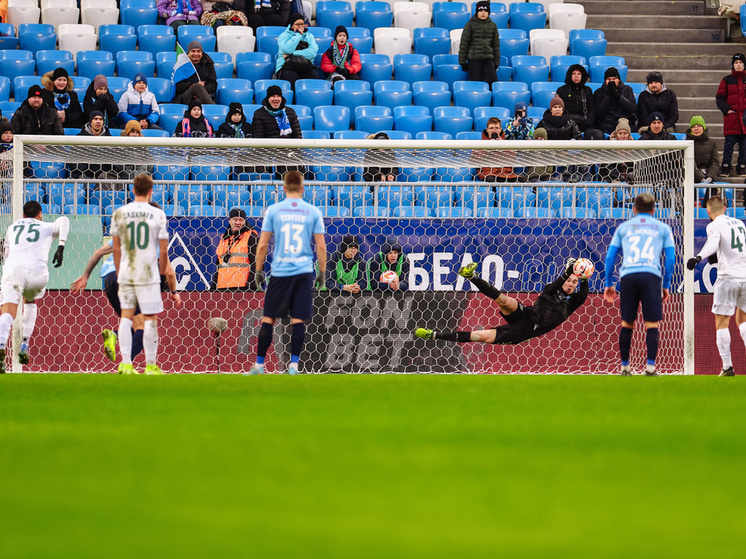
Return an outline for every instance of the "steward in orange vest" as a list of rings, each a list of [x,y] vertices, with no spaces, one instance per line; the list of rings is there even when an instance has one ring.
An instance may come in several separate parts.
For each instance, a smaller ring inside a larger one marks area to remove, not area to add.
[[[227,289],[254,290],[254,266],[258,234],[254,229],[246,225],[246,214],[241,208],[233,208],[229,214],[229,226],[224,233],[217,248],[217,261],[218,269],[213,281],[213,288],[218,290]]]

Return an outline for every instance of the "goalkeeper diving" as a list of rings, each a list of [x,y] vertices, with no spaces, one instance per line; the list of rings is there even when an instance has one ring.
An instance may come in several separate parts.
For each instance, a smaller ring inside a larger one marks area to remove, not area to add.
[[[572,258],[567,261],[563,274],[554,281],[546,286],[533,305],[524,305],[487,282],[476,274],[477,263],[472,263],[460,269],[458,274],[467,279],[483,293],[496,301],[507,324],[485,330],[442,332],[419,327],[415,332],[415,337],[427,339],[439,339],[463,343],[470,342],[480,342],[492,344],[513,345],[544,335],[560,325],[585,302],[589,292],[588,277],[582,278],[591,274],[582,269],[583,265],[575,266],[576,260]]]

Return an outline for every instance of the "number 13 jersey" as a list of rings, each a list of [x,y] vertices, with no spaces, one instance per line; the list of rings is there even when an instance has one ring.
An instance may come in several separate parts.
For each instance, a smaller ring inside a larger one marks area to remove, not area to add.
[[[159,240],[168,239],[167,219],[163,210],[156,208],[145,202],[132,202],[116,210],[112,217],[111,236],[120,238],[121,254],[118,276],[118,284],[123,285],[146,285],[160,282],[159,263]]]
[[[316,207],[298,198],[289,198],[272,205],[267,210],[262,226],[262,231],[272,232],[275,240],[271,267],[272,276],[285,277],[314,272],[313,253],[311,242],[314,234],[324,234],[324,225],[322,215]]]

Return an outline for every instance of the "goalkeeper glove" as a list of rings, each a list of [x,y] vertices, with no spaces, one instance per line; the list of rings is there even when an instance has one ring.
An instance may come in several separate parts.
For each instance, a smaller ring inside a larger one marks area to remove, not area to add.
[[[689,259],[686,264],[688,269],[690,270],[694,270],[696,266],[702,259],[702,257],[698,255],[698,256]]]
[[[318,272],[316,278],[315,285],[317,289],[322,289],[325,285],[325,283],[326,271],[324,270]]]
[[[570,257],[566,262],[566,266],[564,276],[569,277],[573,272],[573,268],[576,261],[576,258]]]
[[[263,271],[258,271],[255,275],[255,286],[258,292],[259,291],[263,291],[263,285],[265,277],[265,275]]]
[[[57,249],[53,258],[52,262],[55,268],[59,268],[63,263],[64,251],[64,245],[59,245]]]
[[[709,264],[714,264],[718,263],[718,260],[717,253],[714,253],[707,258]]]

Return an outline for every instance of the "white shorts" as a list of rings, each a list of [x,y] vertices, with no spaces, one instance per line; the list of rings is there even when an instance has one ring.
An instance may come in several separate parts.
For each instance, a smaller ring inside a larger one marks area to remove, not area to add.
[[[119,285],[118,293],[121,309],[134,309],[138,304],[142,313],[146,315],[156,315],[164,310],[159,283],[155,284],[139,285]]]
[[[2,297],[2,304],[11,303],[20,305],[23,299],[30,301],[43,297],[49,277],[48,272],[45,273],[38,270],[16,267],[18,268],[6,268],[3,273],[1,289]]]
[[[712,310],[713,314],[727,316],[733,316],[737,307],[746,313],[746,282],[742,281],[725,280],[718,277],[714,287],[714,293]]]

